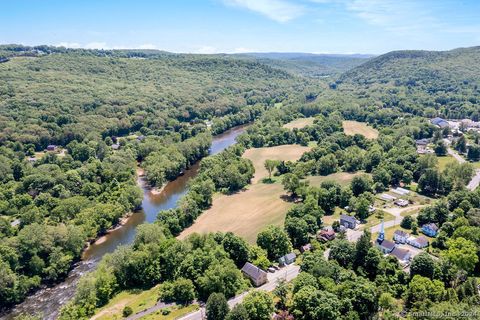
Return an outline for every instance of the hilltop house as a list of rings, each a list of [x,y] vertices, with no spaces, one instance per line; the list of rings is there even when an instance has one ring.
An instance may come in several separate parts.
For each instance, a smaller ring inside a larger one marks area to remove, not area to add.
[[[347,228],[354,229],[355,229],[357,225],[357,221],[355,217],[347,215],[342,214],[340,217],[340,225],[341,225]]]
[[[410,245],[417,248],[423,248],[428,247],[429,243],[429,242],[425,236],[413,237],[415,236],[411,236],[407,239],[406,243]]]
[[[267,274],[268,273],[258,267],[248,262],[247,261],[241,270],[244,275],[250,279],[255,286],[260,286],[264,284],[268,281]]]
[[[404,244],[406,243],[409,236],[410,235],[402,230],[396,230],[393,235],[393,240],[398,243]]]
[[[424,234],[431,237],[436,237],[437,234],[439,229],[437,225],[434,223],[430,223],[423,225],[421,229]]]

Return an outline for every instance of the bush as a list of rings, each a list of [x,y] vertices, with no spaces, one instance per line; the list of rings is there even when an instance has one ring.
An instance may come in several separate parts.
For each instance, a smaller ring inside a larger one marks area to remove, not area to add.
[[[122,312],[123,317],[125,317],[125,318],[130,316],[133,312],[132,308],[129,306],[125,306]]]

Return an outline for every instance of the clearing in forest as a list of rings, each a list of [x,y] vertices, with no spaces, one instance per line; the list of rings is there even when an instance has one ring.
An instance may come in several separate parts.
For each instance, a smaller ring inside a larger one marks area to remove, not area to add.
[[[295,161],[299,159],[303,154],[311,149],[310,147],[297,145],[282,145],[280,146],[271,147],[255,148],[249,149],[245,151],[243,157],[250,159],[252,161],[255,168],[255,174],[252,183],[256,183],[262,179],[268,177],[268,171],[265,169],[264,164],[266,159],[285,161]]]
[[[338,183],[342,186],[345,186],[349,184],[355,176],[365,174],[364,172],[357,172],[353,173],[345,172],[339,172],[324,176],[309,176],[306,178],[310,183],[311,186],[320,186],[321,183],[325,181],[334,181]]]
[[[374,139],[378,138],[378,130],[374,129],[373,127],[369,126],[365,123],[354,121],[343,121],[343,123],[342,123],[344,131],[346,135],[352,135],[359,134],[364,136],[368,139]]]
[[[214,197],[212,207],[206,211],[197,219],[193,225],[182,232],[178,238],[182,239],[193,233],[205,233],[218,231],[225,232],[230,231],[242,237],[251,243],[255,243],[257,234],[266,226],[272,224],[282,226],[287,212],[293,203],[286,200],[286,194],[281,183],[260,183],[261,179],[268,177],[268,173],[264,166],[264,160],[269,159],[294,161],[299,159],[302,154],[311,148],[297,145],[282,145],[282,146],[248,149],[243,156],[253,161],[256,172],[251,184],[244,190],[231,195],[218,194]]]
[[[313,123],[315,119],[314,117],[310,117],[306,118],[300,118],[292,121],[284,125],[283,127],[291,130],[295,128],[300,129],[313,124]]]

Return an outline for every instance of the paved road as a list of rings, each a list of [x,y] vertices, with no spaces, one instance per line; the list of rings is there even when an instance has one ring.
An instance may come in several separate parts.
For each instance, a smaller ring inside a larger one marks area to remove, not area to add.
[[[259,287],[252,290],[256,290],[273,291],[276,287],[278,280],[283,279],[290,281],[297,277],[300,271],[300,267],[296,265],[290,265],[285,267],[274,273],[268,273],[268,282]],[[198,320],[205,319],[205,308],[203,307],[197,311],[189,314],[179,319],[182,320]],[[236,305],[242,302],[248,291],[236,296],[228,301],[230,308],[232,308]]]
[[[453,156],[459,163],[464,163],[467,161],[455,151],[449,147],[447,150],[449,155]]]
[[[467,186],[467,189],[472,191],[474,190],[479,186],[480,182],[480,169],[476,169],[475,172],[475,174]],[[465,163],[466,161],[463,157],[458,154],[457,152],[450,148],[448,148],[448,154],[449,154],[455,158],[459,163]]]

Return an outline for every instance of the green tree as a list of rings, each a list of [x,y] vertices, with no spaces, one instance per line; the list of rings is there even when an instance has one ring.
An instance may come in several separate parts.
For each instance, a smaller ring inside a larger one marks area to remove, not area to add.
[[[297,189],[299,188],[300,184],[300,180],[298,176],[292,173],[288,173],[283,176],[282,180],[282,184],[285,190],[291,193],[293,195],[291,196],[296,196]]]
[[[249,317],[248,312],[244,305],[242,304],[236,304],[229,313],[226,318],[226,320],[249,320]]]
[[[463,270],[469,273],[473,271],[478,260],[477,249],[476,245],[471,241],[465,239],[465,238],[460,237],[455,239],[449,239],[447,242],[447,250],[442,252],[441,253],[441,257],[445,259],[457,267],[458,269]]]
[[[257,236],[257,240],[256,242],[258,246],[266,250],[268,258],[271,260],[275,260],[282,256],[291,251],[292,247],[288,236],[284,230],[277,226],[270,225],[261,231]]]
[[[229,307],[227,301],[225,297],[222,293],[212,293],[208,298],[206,305],[206,316],[208,320],[224,320],[229,312]]]
[[[433,259],[428,253],[424,252],[422,252],[413,258],[410,268],[410,273],[411,277],[418,275],[432,279],[434,274],[435,268],[435,263]]]
[[[247,311],[250,320],[270,320],[271,316],[274,311],[274,302],[272,296],[268,292],[264,291],[252,291],[246,295],[242,303]]]
[[[318,319],[333,320],[339,319],[341,314],[341,303],[336,296],[331,293],[325,291],[321,291],[311,286],[305,286],[296,293],[294,294],[293,299],[292,308],[295,319],[304,320]]]
[[[365,230],[358,240],[355,245],[355,254],[354,263],[355,267],[365,267],[366,258],[369,251],[372,247],[371,240],[371,232],[367,230]]]
[[[329,259],[336,260],[339,264],[343,266],[347,266],[351,265],[354,261],[355,255],[355,245],[347,240],[335,240],[332,244],[331,249],[329,255]]]
[[[371,192],[372,190],[373,183],[372,179],[369,175],[363,174],[364,175],[360,175],[354,176],[354,177],[351,182],[351,189],[354,196],[358,196],[363,193],[369,191],[367,192]]]
[[[267,171],[268,171],[269,175],[269,180],[271,180],[271,177],[273,172],[279,163],[279,161],[275,160],[267,159],[266,161],[265,159],[264,166]]]

